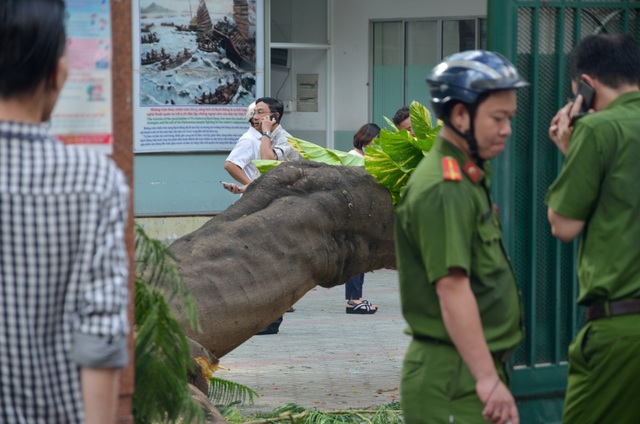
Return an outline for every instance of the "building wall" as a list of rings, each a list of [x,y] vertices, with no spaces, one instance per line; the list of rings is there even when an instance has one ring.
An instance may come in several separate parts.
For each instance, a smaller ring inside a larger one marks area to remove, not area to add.
[[[327,128],[332,135],[330,141],[336,149],[350,150],[353,135],[360,126],[370,120],[370,69],[371,65],[370,24],[372,20],[406,19],[431,17],[480,16],[486,15],[486,0],[398,0],[391,2],[384,0],[326,0],[332,2],[331,50],[329,58],[325,50],[294,50],[291,69],[274,69],[269,94],[286,101],[294,98],[296,74],[319,74],[319,112],[289,112],[283,118],[283,126],[296,137],[325,145]],[[239,198],[221,188],[220,180],[231,181],[231,177],[222,169],[228,152],[214,153],[172,154],[141,154],[135,156],[135,216],[212,215],[221,212]],[[282,33],[273,41],[322,44],[326,42],[326,22],[322,17],[324,0],[271,0],[277,10],[275,17]],[[332,62],[332,74],[327,74],[327,59]],[[332,84],[331,99],[327,98],[327,84]],[[284,80],[289,71],[288,81]]]
[[[394,18],[403,19],[432,17],[477,16],[486,15],[487,1],[449,0],[403,0],[389,1],[347,0],[334,2],[333,19],[333,38],[334,88],[334,128],[337,139],[344,131],[353,134],[358,127],[369,121],[370,84],[370,25],[370,20],[390,20]],[[336,139],[336,149],[338,144]]]

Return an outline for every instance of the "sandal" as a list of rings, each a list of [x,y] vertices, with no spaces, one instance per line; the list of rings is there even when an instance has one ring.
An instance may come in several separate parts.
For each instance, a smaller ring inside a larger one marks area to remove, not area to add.
[[[352,301],[348,301],[346,309],[346,314],[373,314],[377,312],[378,308],[370,303],[368,300],[364,300],[358,303]]]

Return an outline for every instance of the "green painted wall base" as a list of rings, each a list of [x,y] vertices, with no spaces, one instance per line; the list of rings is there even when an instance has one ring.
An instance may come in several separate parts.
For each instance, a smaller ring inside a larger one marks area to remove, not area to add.
[[[165,244],[169,244],[181,237],[194,231],[199,228],[212,218],[212,216],[182,216],[180,217],[136,218],[135,222],[143,228],[148,236]]]

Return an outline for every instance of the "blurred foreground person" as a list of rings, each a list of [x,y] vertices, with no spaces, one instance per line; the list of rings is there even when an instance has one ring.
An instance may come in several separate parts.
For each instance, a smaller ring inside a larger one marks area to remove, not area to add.
[[[64,27],[65,6],[63,0],[1,0],[0,5],[0,422],[38,424],[63,423],[114,423],[116,414],[120,371],[128,362],[126,347],[128,290],[128,262],[124,240],[129,191],[122,173],[102,154],[83,148],[66,146],[49,134],[46,125],[67,76],[66,39]]]

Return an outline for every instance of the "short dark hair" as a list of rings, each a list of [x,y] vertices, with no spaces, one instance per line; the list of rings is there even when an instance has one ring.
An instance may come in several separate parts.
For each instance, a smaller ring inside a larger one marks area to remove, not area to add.
[[[405,120],[410,117],[410,112],[408,107],[407,106],[403,106],[396,112],[392,120],[393,122],[396,126],[398,125]]]
[[[375,138],[379,136],[380,131],[380,127],[374,123],[367,123],[358,129],[354,136],[353,140],[353,144],[355,148],[361,149],[369,143]]]
[[[571,52],[570,63],[570,77],[572,81],[579,82],[581,74],[586,74],[598,80],[608,87],[616,89],[625,84],[640,85],[640,48],[633,38],[625,34],[600,34],[596,35],[590,35],[581,40]]]
[[[65,14],[65,4],[63,0],[1,0],[0,5],[0,98],[8,99],[25,94],[32,93],[40,84],[44,80],[53,74],[59,60],[64,53],[66,45],[66,35],[64,26]]]
[[[283,102],[278,99],[270,97],[261,97],[256,100],[255,103],[263,102],[268,106],[271,113],[279,113],[279,120],[283,118],[284,107]]]

